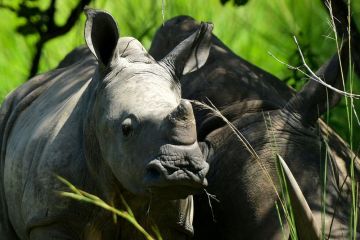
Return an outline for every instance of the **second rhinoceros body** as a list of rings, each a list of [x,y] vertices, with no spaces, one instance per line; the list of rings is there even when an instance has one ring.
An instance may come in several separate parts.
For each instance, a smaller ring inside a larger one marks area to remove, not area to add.
[[[294,176],[311,210],[307,213],[310,218],[304,220],[304,209],[294,201],[295,222],[299,239],[316,239],[324,237],[334,239],[346,239],[352,237],[354,225],[351,220],[352,188],[350,177],[350,162],[354,161],[354,177],[358,180],[360,167],[359,159],[339,136],[318,118],[340,100],[340,95],[311,79],[298,94],[275,77],[237,56],[213,34],[208,60],[200,70],[183,76],[180,80],[184,98],[205,102],[216,107],[233,126],[231,127],[220,117],[203,107],[195,108],[195,116],[198,128],[198,141],[207,143],[207,160],[211,166],[207,177],[209,184],[206,190],[217,197],[218,201],[213,201],[210,208],[208,196],[204,194],[195,196],[195,239],[289,239],[289,226],[284,217],[281,225],[275,202],[282,193],[277,168],[277,156],[283,158]],[[166,55],[171,48],[198,28],[199,24],[192,17],[180,16],[167,21],[156,33],[149,52],[156,60]],[[338,56],[334,56],[330,61],[322,66],[316,74],[329,84],[339,89],[343,88]],[[347,69],[347,50],[342,50],[341,57],[343,69]],[[243,136],[239,137],[234,134],[235,129]],[[282,205],[277,203],[282,215]]]

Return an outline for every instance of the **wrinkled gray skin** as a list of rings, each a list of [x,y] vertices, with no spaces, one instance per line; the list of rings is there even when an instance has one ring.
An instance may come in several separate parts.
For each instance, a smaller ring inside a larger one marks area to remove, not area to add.
[[[326,197],[325,238],[331,230],[330,239],[347,239],[350,233],[350,194],[349,167],[351,159],[355,158],[355,175],[357,180],[359,175],[359,160],[344,141],[317,117],[327,111],[326,96],[326,89],[314,81],[310,81],[297,94],[278,79],[237,56],[218,39],[213,35],[209,58],[204,66],[198,71],[185,75],[180,79],[182,87],[182,97],[207,102],[208,98],[240,131],[254,149],[278,189],[279,185],[276,169],[275,154],[279,154],[285,160],[302,191],[311,210],[317,232],[311,232],[308,220],[303,218],[303,209],[295,204],[294,209],[300,239],[317,239],[322,225],[321,217],[322,205],[321,201],[323,177],[321,173],[325,166],[325,150],[328,146]],[[221,119],[212,115],[206,110],[193,108],[198,128],[198,141],[207,143],[209,153],[207,160],[210,165],[207,192],[215,195],[219,201],[212,201],[214,220],[205,194],[195,195],[195,215],[194,219],[195,239],[279,239],[288,238],[289,232],[287,223],[283,232],[279,223],[278,216],[274,203],[277,199],[273,187],[256,160]],[[192,17],[180,16],[167,21],[156,33],[149,53],[156,59],[161,59],[175,45],[200,26]],[[342,88],[337,55],[332,60],[323,66],[317,73],[330,84],[338,88]],[[340,100],[340,96],[329,90],[329,107],[334,106]],[[342,58],[344,69],[347,69],[347,56],[344,50]]]
[[[0,110],[1,182],[1,210],[0,235],[2,239],[29,239],[33,240],[66,239],[144,239],[133,226],[121,219],[115,224],[110,213],[92,205],[62,197],[56,192],[68,190],[55,176],[60,175],[79,188],[98,196],[117,207],[122,208],[120,194],[126,199],[140,223],[149,231],[155,223],[165,239],[186,239],[192,235],[193,199],[189,195],[201,190],[206,184],[205,176],[209,166],[196,139],[196,130],[192,107],[188,101],[181,98],[180,87],[177,80],[182,74],[194,70],[192,52],[198,49],[205,50],[204,60],[207,56],[212,25],[203,24],[201,29],[182,42],[167,56],[160,61],[155,61],[136,39],[128,37],[119,38],[117,26],[113,18],[106,12],[88,9],[85,30],[85,38],[89,51],[75,50],[82,52],[77,58],[67,57],[57,69],[33,78],[10,94],[4,102]]]

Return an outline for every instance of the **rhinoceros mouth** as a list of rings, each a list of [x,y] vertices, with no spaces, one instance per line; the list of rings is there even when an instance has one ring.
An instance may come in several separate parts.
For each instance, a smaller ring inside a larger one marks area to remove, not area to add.
[[[179,164],[175,165],[172,157],[166,157],[162,156],[152,161],[147,165],[145,179],[144,177],[144,182],[147,186],[150,192],[154,194],[163,198],[168,198],[175,199],[184,198],[192,194],[199,192],[199,190],[204,188],[208,185],[205,176],[208,170],[208,165],[205,161],[201,168],[195,168],[190,165]],[[172,159],[170,162],[169,158]]]

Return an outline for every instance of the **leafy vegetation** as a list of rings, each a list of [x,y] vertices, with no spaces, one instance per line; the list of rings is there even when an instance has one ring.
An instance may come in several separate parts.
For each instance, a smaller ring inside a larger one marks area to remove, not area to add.
[[[154,33],[163,21],[177,15],[189,15],[201,21],[212,21],[215,26],[214,33],[236,53],[251,62],[275,75],[298,90],[306,80],[298,71],[288,69],[268,54],[270,53],[293,66],[301,66],[301,60],[297,51],[297,47],[291,36],[296,36],[311,68],[316,69],[332,55],[336,52],[335,42],[334,41],[327,11],[321,1],[305,0],[300,1],[290,0],[264,1],[258,0],[249,1],[244,5],[235,8],[231,0],[223,5],[220,0],[206,0],[190,1],[184,0],[168,1],[152,0],[148,1],[136,0],[122,0],[118,1],[98,0],[93,0],[89,6],[104,9],[113,14],[118,21],[122,36],[131,35],[141,40],[145,47],[149,47]],[[35,34],[23,35],[16,31],[19,26],[25,26],[24,18],[19,18],[13,12],[6,9],[0,8],[0,17],[7,21],[0,21],[0,45],[2,49],[0,53],[0,101],[14,88],[24,82],[29,74],[32,60],[36,50],[35,46],[40,36]],[[63,36],[51,40],[44,46],[40,63],[39,72],[44,72],[57,66],[58,62],[70,51],[76,46],[84,44],[83,31],[85,17],[83,14],[70,32]],[[358,148],[360,141],[360,134],[351,136],[345,120],[346,112],[345,99],[329,115],[329,122],[348,142],[353,137],[354,149]],[[65,23],[76,3],[70,0],[56,1],[55,24],[61,25]],[[360,26],[360,2],[352,1],[352,12],[356,23]],[[48,8],[50,0],[37,0],[32,2],[36,3],[40,10]],[[360,92],[360,80],[354,76],[352,87],[352,92]],[[24,0],[3,0],[1,3],[16,7]],[[353,132],[360,132],[359,124],[353,124]],[[360,101],[354,101],[355,107],[360,113]],[[162,13],[162,5],[164,1],[164,19]],[[349,82],[346,89],[350,89]]]

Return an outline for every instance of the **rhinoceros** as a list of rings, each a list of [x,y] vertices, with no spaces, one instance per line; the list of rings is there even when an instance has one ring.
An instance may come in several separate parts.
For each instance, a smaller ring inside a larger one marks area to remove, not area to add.
[[[296,227],[300,239],[316,239],[323,238],[340,239],[349,238],[353,232],[351,225],[351,195],[350,164],[353,159],[355,166],[354,173],[356,182],[359,178],[359,158],[351,151],[346,143],[329,127],[319,117],[338,102],[341,96],[312,79],[297,93],[275,77],[237,56],[213,34],[209,57],[203,67],[197,71],[185,75],[180,79],[183,98],[210,103],[219,110],[222,115],[228,119],[229,123],[203,106],[194,108],[199,142],[205,142],[207,148],[202,152],[207,153],[206,160],[210,165],[207,191],[218,199],[209,206],[209,200],[206,194],[195,195],[195,213],[194,217],[195,239],[289,239],[289,225],[282,215],[282,227],[279,218],[279,214],[275,204],[278,200],[275,188],[281,196],[278,158],[284,160],[282,166],[290,168],[283,182],[289,181],[290,176],[295,178],[295,185],[291,185],[288,191],[292,200]],[[192,17],[180,16],[167,21],[156,33],[149,52],[155,59],[161,59],[180,41],[200,27]],[[338,55],[320,68],[317,74],[329,84],[341,89],[342,85]],[[344,70],[347,65],[346,51],[342,51],[341,57]],[[242,134],[241,141],[234,133],[234,129]],[[326,167],[327,175],[323,174]]]
[[[195,121],[191,104],[181,97],[181,89],[178,80],[181,76],[196,69],[195,65],[205,63],[194,60],[195,52],[201,49],[205,61],[209,51],[212,25],[204,23],[200,29],[183,41],[160,61],[155,61],[137,40],[131,37],[120,37],[117,24],[110,14],[100,10],[86,9],[85,39],[89,52],[74,58],[66,58],[55,70],[36,76],[10,94],[3,103],[0,111],[1,181],[1,192],[0,233],[1,239],[29,239],[34,240],[47,239],[142,239],[142,235],[126,221],[119,219],[119,223],[115,224],[110,213],[102,209],[60,196],[58,192],[65,191],[66,187],[57,179],[57,175],[66,179],[79,188],[94,194],[116,207],[122,208],[121,195],[126,200],[141,225],[150,231],[156,225],[165,239],[186,239],[192,235],[192,194],[204,188],[207,184],[205,176],[209,168],[202,151],[203,146],[197,141]]]

